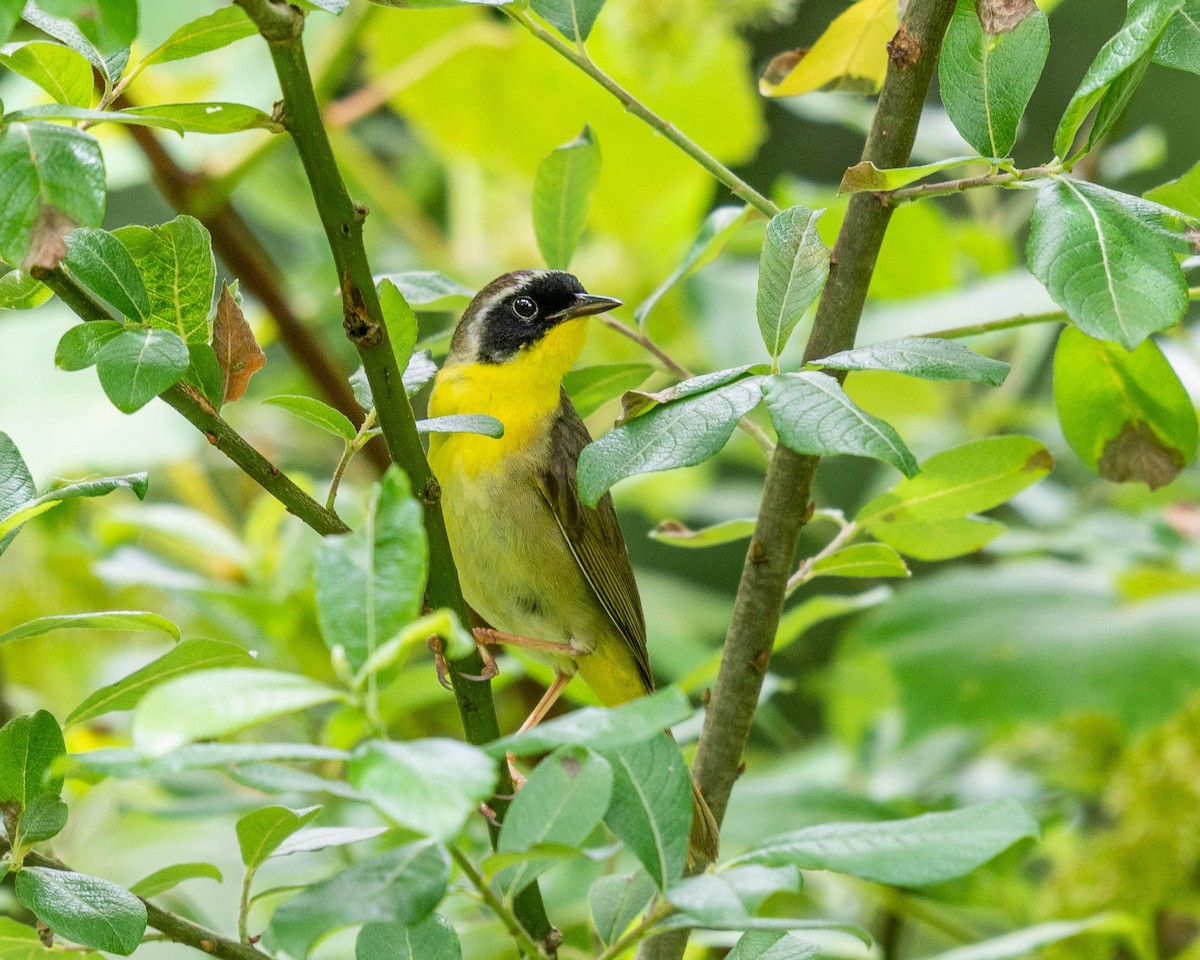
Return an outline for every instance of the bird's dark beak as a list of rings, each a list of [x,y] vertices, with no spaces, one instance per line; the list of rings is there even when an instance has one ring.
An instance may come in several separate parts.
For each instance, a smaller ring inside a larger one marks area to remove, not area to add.
[[[622,301],[612,298],[584,293],[576,293],[574,303],[558,313],[553,319],[558,320],[564,320],[593,315],[602,313],[622,305]]]

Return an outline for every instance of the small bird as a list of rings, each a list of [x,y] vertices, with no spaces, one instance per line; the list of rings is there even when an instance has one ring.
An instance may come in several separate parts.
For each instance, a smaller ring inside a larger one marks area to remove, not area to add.
[[[436,378],[429,403],[430,416],[487,413],[504,424],[500,439],[465,433],[432,434],[429,452],[431,466],[440,484],[447,532],[467,603],[495,629],[476,631],[482,640],[523,646],[553,665],[556,678],[520,729],[527,730],[543,718],[576,672],[606,706],[620,705],[654,690],[640,598],[612,501],[607,493],[593,509],[580,501],[576,477],[578,457],[590,440],[587,428],[563,389],[562,380],[581,352],[587,333],[586,318],[621,305],[621,301],[587,293],[575,275],[555,270],[524,270],[505,274],[487,285],[473,299],[455,329],[448,357]],[[693,784],[693,819],[689,858],[716,859],[717,826],[702,796]]]

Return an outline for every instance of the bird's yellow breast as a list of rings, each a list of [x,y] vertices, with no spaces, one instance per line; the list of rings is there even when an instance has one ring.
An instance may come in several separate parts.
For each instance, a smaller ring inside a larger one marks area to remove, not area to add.
[[[498,419],[504,426],[503,437],[493,438],[467,433],[432,434],[430,441],[430,463],[443,488],[486,472],[504,469],[504,460],[534,454],[559,403],[561,379],[577,359],[586,337],[586,320],[582,319],[561,323],[534,345],[521,349],[511,361],[492,364],[483,363],[449,364],[439,371],[429,401],[429,415],[486,414]]]

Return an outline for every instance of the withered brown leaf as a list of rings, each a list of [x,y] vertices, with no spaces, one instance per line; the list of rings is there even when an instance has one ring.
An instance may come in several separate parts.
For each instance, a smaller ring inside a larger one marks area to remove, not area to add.
[[[235,401],[243,395],[253,374],[265,365],[266,357],[254,336],[241,308],[234,298],[227,284],[223,283],[215,317],[212,345],[216,354],[225,379],[223,398],[225,402]]]

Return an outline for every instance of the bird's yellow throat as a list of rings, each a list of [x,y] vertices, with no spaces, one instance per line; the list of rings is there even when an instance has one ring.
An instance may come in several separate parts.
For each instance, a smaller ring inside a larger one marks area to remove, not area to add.
[[[429,402],[430,416],[485,413],[498,419],[504,426],[504,435],[499,439],[464,433],[433,434],[430,441],[430,460],[435,473],[443,482],[451,472],[474,474],[496,468],[498,460],[520,451],[541,436],[548,417],[559,407],[561,379],[577,360],[587,336],[586,317],[563,321],[532,346],[521,349],[511,361],[494,364],[481,363],[449,364],[438,373]]]

